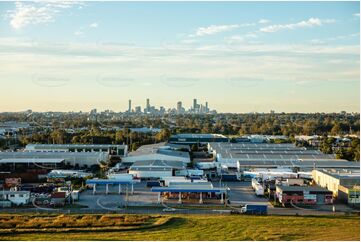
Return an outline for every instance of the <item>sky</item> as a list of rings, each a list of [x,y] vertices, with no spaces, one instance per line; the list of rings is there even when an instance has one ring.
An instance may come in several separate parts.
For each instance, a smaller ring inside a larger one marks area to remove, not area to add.
[[[144,106],[148,97],[153,106],[176,107],[177,101],[182,101],[185,108],[189,108],[196,97],[200,103],[208,102],[210,108],[222,112],[244,113],[249,112],[268,112],[272,110],[279,112],[359,112],[360,106],[360,10],[359,2],[148,2],[66,2],[62,1],[42,2],[0,2],[0,82],[2,91],[0,97],[0,112],[9,111],[88,111],[94,108],[101,110],[125,111],[131,98],[133,106]]]

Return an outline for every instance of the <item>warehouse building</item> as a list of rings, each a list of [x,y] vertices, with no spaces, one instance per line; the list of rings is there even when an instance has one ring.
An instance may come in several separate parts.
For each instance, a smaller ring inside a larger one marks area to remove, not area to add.
[[[229,138],[223,135],[217,134],[177,134],[171,136],[168,141],[169,143],[178,144],[190,145],[199,143],[202,144],[206,144],[210,142],[229,142]]]
[[[130,166],[135,162],[143,161],[156,160],[183,162],[185,164],[190,164],[189,146],[188,150],[183,146],[174,145],[170,145],[163,143],[157,143],[159,144],[144,145],[140,147],[135,151],[129,153],[127,157],[122,157],[122,164],[126,166]]]
[[[178,183],[182,184],[187,183],[204,183],[204,182],[208,183],[208,180],[206,179],[200,179],[202,178],[197,179],[193,179],[188,177],[182,176],[171,176],[169,177],[161,177],[160,180],[161,184],[168,187],[171,185],[178,184]]]
[[[333,199],[332,192],[324,188],[317,186],[280,186],[276,185],[276,197],[278,202],[285,206],[294,204],[295,205],[316,205],[333,204]]]
[[[25,151],[38,152],[106,152],[110,155],[126,156],[128,151],[127,149],[127,145],[123,145],[103,144],[28,144],[25,149]]]
[[[358,169],[349,170],[343,169],[333,169],[313,170],[312,175],[314,182],[320,186],[326,188],[332,192],[334,197],[352,206],[359,206],[360,202],[359,198],[360,196],[360,171],[358,166]]]
[[[315,169],[327,169],[331,168],[346,169],[355,169],[359,168],[359,164],[355,162],[351,162],[344,160],[337,159],[323,160],[325,159],[320,160],[314,159],[316,160],[289,160],[284,161],[262,160],[257,160],[237,161],[237,170],[241,173],[246,170],[257,168],[290,168],[297,171],[311,171]],[[232,167],[232,164],[226,164],[229,165]]]
[[[176,161],[156,160],[140,160],[133,163],[128,172],[134,176],[136,178],[144,179],[155,178],[167,177],[174,176],[176,171],[182,170],[186,170],[186,166],[184,162],[180,161]]]
[[[316,150],[308,150],[304,148],[297,147],[292,144],[276,144],[258,143],[260,144],[252,143],[208,143],[208,150],[216,157],[217,161],[223,163],[236,165],[236,161],[251,161],[255,160],[284,161],[294,160],[313,159],[335,159],[334,155],[324,154],[320,151]]]
[[[31,169],[42,169],[45,167],[48,169],[55,169],[64,165],[65,161],[64,159],[56,158],[58,159],[48,158],[4,158],[0,159],[0,171],[4,172],[9,171],[7,172],[20,171],[25,171]]]
[[[9,159],[24,159],[24,161],[28,160],[30,165],[34,160],[38,164],[43,159],[53,160],[60,159],[64,160],[64,165],[79,168],[84,168],[89,167],[93,165],[99,164],[101,162],[106,162],[109,160],[109,156],[107,152],[49,152],[0,152],[0,160]]]
[[[355,163],[339,159],[335,159],[335,156],[331,154],[324,154],[320,151],[316,150],[308,150],[303,147],[297,147],[292,144],[279,144],[257,143],[208,143],[208,151],[215,156],[217,162],[231,169],[246,170],[252,168],[275,168],[279,167],[294,168],[299,170],[308,171],[317,168],[330,168],[334,167],[341,168],[349,168],[355,167]]]
[[[170,161],[181,162],[185,164],[189,164],[190,162],[189,153],[188,156],[179,156],[174,154],[170,155],[160,154],[156,153],[156,154],[143,155],[137,156],[130,156],[122,158],[122,164],[127,166],[131,166],[133,163],[141,161],[157,160]]]

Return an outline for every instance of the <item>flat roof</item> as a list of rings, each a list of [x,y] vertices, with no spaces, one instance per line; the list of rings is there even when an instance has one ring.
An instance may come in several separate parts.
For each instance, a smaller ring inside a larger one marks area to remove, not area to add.
[[[6,190],[2,190],[1,192],[0,190],[0,195],[4,194],[8,195],[6,194],[30,194],[30,191],[14,191]]]
[[[237,161],[239,167],[270,167],[268,166],[276,167],[280,166],[297,167],[306,167],[327,168],[358,168],[359,164],[354,163],[356,162],[351,162],[343,160],[334,159],[328,160],[310,160],[306,161],[294,160],[259,160],[256,159],[252,160],[241,160]]]
[[[0,159],[0,164],[13,163],[49,163],[59,163],[64,162],[64,159],[58,159],[40,158],[7,158],[3,159]]]
[[[325,154],[318,150],[308,150],[303,147],[297,147],[292,144],[278,144],[258,143],[260,144],[252,143],[224,143],[218,142],[216,143],[209,143],[210,149],[216,152],[218,160],[231,160],[235,161],[240,160],[244,161],[251,160],[273,161],[306,160],[330,160],[335,159],[335,155],[331,154]]]
[[[179,149],[185,149],[185,148],[189,150],[190,148],[189,146],[181,145],[168,144],[168,143],[163,142],[161,143],[160,143],[145,145],[140,146],[137,150],[129,153],[128,156],[136,156],[152,154],[156,154],[156,153],[160,154],[164,154],[174,156],[178,156],[182,157],[189,158],[189,153],[187,152],[176,150]]]
[[[118,185],[130,184],[134,184],[137,182],[135,181],[130,181],[122,180],[122,181],[114,179],[88,179],[87,181],[86,179],[86,184],[90,184],[103,185],[109,184]]]
[[[154,167],[148,166],[150,167],[130,167],[129,171],[171,171],[174,169],[170,167]]]
[[[196,193],[205,192],[211,192],[224,193],[228,190],[226,188],[220,187],[222,188],[214,187],[209,187],[199,186],[196,184],[192,187],[183,187],[185,188],[179,187],[152,187],[151,190],[153,192],[198,192]]]
[[[269,143],[248,143],[250,142],[244,143],[234,143],[216,142],[211,142],[213,143],[209,143],[210,147],[215,148],[255,148],[259,149],[266,148],[282,149],[286,149],[286,150],[291,148],[294,149],[300,149],[305,150],[305,148],[301,147],[297,147],[294,145],[290,143],[279,144]]]
[[[276,185],[276,189],[277,188],[281,190],[286,192],[289,191],[289,192],[296,191],[296,192],[298,191],[315,192],[323,192],[332,193],[332,191],[330,191],[325,188],[317,186],[282,186]]]
[[[212,138],[227,138],[226,136],[219,134],[199,134],[187,133],[184,133],[180,134],[176,134],[171,136],[171,138],[205,138],[203,139]]]
[[[359,169],[357,170],[353,170],[343,171],[337,170],[339,171],[325,170],[318,170],[318,171],[333,177],[339,179],[353,179],[357,178],[360,179],[360,171]],[[359,167],[360,165],[360,164],[355,162]]]
[[[190,158],[190,156],[188,152],[175,150],[161,149],[159,149],[155,152],[158,154],[162,154],[172,156],[174,156],[186,158]]]
[[[175,161],[157,160],[142,160],[140,161],[135,161],[131,167],[131,168],[150,167],[157,167],[168,168],[185,169],[185,166],[183,162],[181,161]]]
[[[53,159],[60,158],[64,158],[83,157],[81,158],[93,157],[108,156],[108,152],[48,152],[30,151],[26,151],[24,152],[0,152],[0,159],[11,158],[49,158]]]
[[[125,148],[126,146],[127,145],[111,144],[28,144],[26,147],[26,149],[30,148],[35,149],[59,149],[78,148],[111,148],[109,147]]]
[[[143,145],[138,148],[134,151],[128,153],[128,156],[137,156],[141,155],[152,154],[156,153],[159,148],[165,145],[165,142],[161,142],[163,143],[159,143],[153,144]]]
[[[208,189],[192,189],[188,188],[188,189],[177,188],[159,187],[152,187],[151,191],[154,192],[213,192],[222,193],[226,192],[226,189],[220,189],[216,188]]]
[[[160,160],[167,161],[180,161],[185,163],[189,163],[190,162],[190,158],[189,157],[185,157],[172,155],[164,154],[154,153],[152,154],[147,154],[143,155],[131,156],[124,157],[122,158],[122,162],[129,163],[133,163],[139,161]]]

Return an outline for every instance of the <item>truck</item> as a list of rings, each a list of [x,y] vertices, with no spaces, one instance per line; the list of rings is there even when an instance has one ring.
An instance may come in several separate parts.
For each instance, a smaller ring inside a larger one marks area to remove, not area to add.
[[[264,196],[264,189],[262,185],[257,185],[255,189],[255,192],[256,196]]]
[[[253,190],[256,190],[257,185],[259,185],[259,183],[257,178],[252,178],[252,180],[251,181]]]
[[[267,213],[267,205],[260,205],[246,204],[245,206],[241,208],[241,213],[244,214],[249,214],[266,215]]]

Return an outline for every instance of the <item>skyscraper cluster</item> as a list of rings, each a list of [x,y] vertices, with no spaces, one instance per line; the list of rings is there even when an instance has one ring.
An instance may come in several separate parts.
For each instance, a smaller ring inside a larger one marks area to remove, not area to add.
[[[162,106],[160,106],[158,110],[155,106],[151,106],[149,97],[148,99],[147,97],[145,107],[142,112],[141,106],[136,106],[133,110],[132,106],[132,102],[133,101],[129,100],[128,105],[128,109],[125,113],[136,113],[141,114],[139,113],[150,114],[163,114],[167,113],[180,114],[199,114],[216,113],[215,109],[211,111],[208,106],[208,102],[205,102],[205,104],[198,104],[197,99],[193,99],[193,104],[187,111],[183,106],[183,105],[182,101],[178,101],[176,107],[177,108],[170,108],[167,110]]]
[[[205,105],[201,104],[199,104],[197,103],[197,99],[193,99],[193,105],[190,111],[193,113],[205,114],[210,112],[209,108],[208,107],[208,102],[205,102]]]

